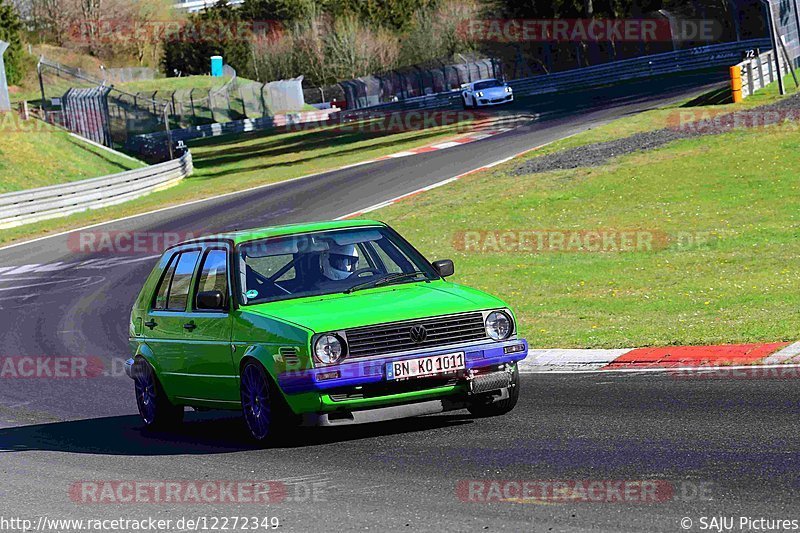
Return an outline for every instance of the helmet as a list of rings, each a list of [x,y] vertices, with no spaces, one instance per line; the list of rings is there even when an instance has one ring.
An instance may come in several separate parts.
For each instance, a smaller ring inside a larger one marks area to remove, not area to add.
[[[342,280],[348,278],[351,274],[357,270],[357,266],[359,259],[359,254],[354,244],[342,245],[331,243],[328,250],[322,254],[320,258],[322,271],[323,275],[330,280]]]

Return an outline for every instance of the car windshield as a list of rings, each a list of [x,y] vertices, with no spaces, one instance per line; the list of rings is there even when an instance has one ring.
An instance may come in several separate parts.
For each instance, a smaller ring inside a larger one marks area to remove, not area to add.
[[[489,81],[476,82],[474,86],[474,90],[483,90],[495,87],[502,87],[503,83],[497,80],[487,80]]]
[[[251,241],[237,246],[239,301],[246,305],[311,296],[350,292],[382,285],[436,280],[439,276],[420,253],[388,227],[363,227],[319,232]]]

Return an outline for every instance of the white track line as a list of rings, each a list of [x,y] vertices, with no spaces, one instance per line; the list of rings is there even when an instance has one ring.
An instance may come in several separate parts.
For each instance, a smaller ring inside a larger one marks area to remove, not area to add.
[[[161,254],[155,254],[141,257],[134,257],[116,256],[105,258],[98,258],[82,262],[70,262],[68,263],[58,262],[46,264],[32,264],[10,267],[5,267],[5,270],[0,271],[0,278],[8,276],[15,276],[19,274],[40,273],[49,273],[72,269],[105,269],[145,261],[152,260],[161,256]],[[15,277],[12,280],[25,279]]]
[[[592,373],[596,374],[600,373],[604,374],[611,373],[641,373],[645,372],[654,373],[664,373],[685,372],[698,373],[725,372],[735,370],[748,370],[759,371],[763,369],[791,369],[800,368],[800,364],[781,364],[761,365],[755,364],[753,365],[723,366],[674,367],[670,368],[666,367],[632,368],[607,369],[571,370],[547,370],[545,366],[540,370],[525,370],[520,367],[520,373],[527,374],[567,374],[584,373],[588,374]]]
[[[455,141],[448,141],[450,142],[438,143],[440,144],[431,145],[431,147],[436,149],[439,150],[450,148],[451,147],[460,146],[464,143],[462,143]]]
[[[508,157],[496,161],[435,183],[415,190],[382,202],[336,218],[335,220],[342,220],[355,217],[393,204],[406,198],[447,184],[474,173],[486,170],[521,156],[532,151],[538,150],[551,144],[571,137],[578,134],[579,132],[574,133],[528,149]]]
[[[583,370],[600,369],[627,353],[632,349],[530,349],[526,359],[520,362],[520,372],[534,372],[550,368],[548,371],[578,369]]]
[[[800,342],[796,342],[786,347],[764,359],[764,363],[769,364],[777,364],[786,362],[795,358],[800,354]]]

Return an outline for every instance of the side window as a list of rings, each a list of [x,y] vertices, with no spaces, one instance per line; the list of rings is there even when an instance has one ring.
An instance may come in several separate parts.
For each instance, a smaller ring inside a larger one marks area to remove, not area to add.
[[[225,250],[213,249],[207,252],[200,267],[200,271],[196,293],[217,290],[223,294],[224,301],[227,301],[228,291],[227,266],[227,254]],[[194,304],[196,309],[197,303]]]
[[[177,262],[178,254],[172,256],[156,292],[156,296],[153,305],[153,310],[165,310],[167,306],[168,293],[170,284],[172,280]]]
[[[166,310],[175,311],[185,311],[192,277],[200,253],[199,251],[183,252],[178,258],[168,293]]]

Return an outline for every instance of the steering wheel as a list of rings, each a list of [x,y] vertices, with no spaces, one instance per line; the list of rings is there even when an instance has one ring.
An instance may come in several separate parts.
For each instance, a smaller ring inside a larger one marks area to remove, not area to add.
[[[372,267],[364,267],[357,270],[350,274],[346,279],[350,279],[359,277],[363,274],[367,273],[371,273],[377,275],[384,273],[382,271],[376,268]]]

